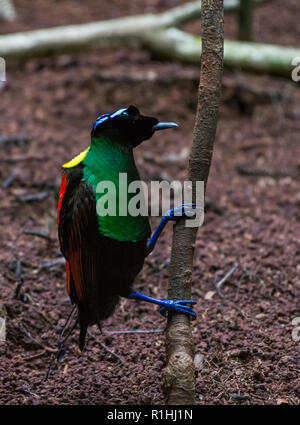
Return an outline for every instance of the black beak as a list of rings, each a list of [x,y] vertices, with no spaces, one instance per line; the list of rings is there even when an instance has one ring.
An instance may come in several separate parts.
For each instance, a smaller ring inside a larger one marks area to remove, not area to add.
[[[179,126],[175,123],[171,122],[160,122],[158,123],[152,127],[152,130],[155,131],[162,130],[170,128],[178,127]]]

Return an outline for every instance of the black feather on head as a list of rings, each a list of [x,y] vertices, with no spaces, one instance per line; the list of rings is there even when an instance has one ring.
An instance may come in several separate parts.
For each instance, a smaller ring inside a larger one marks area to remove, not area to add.
[[[110,138],[114,142],[133,147],[135,147],[145,140],[149,139],[154,134],[155,130],[153,127],[159,122],[156,118],[143,116],[136,107],[131,105],[127,108],[121,109],[111,114],[105,114],[98,117],[93,126],[91,134],[95,138],[102,136]]]

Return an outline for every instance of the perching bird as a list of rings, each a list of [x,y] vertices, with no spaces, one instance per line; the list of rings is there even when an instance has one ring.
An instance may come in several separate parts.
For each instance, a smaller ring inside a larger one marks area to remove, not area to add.
[[[149,239],[151,231],[148,218],[144,216],[122,216],[117,212],[116,216],[99,215],[97,211],[97,202],[101,196],[96,189],[99,182],[110,181],[116,185],[116,197],[118,198],[119,173],[127,173],[127,184],[140,179],[134,160],[133,149],[145,140],[150,139],[156,130],[178,127],[175,123],[161,122],[154,118],[141,115],[136,107],[130,106],[111,114],[105,114],[98,117],[92,128],[90,145],[87,149],[63,166],[62,177],[58,207],[58,231],[61,250],[66,259],[66,282],[67,290],[73,304],[77,305],[80,328],[80,336],[79,347],[83,349],[88,326],[96,324],[100,327],[102,321],[110,316],[118,302],[120,296],[159,304],[163,310],[170,309],[188,314],[195,318],[195,312],[187,304],[194,304],[192,300],[175,301],[169,300],[157,300],[133,291],[131,287],[135,278],[143,266],[145,258],[152,250],[165,224],[170,220],[175,220],[173,209],[165,216],[153,236]]]

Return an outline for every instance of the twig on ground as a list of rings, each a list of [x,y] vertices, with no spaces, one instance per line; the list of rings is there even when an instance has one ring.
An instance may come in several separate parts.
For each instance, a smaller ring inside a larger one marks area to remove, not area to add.
[[[38,395],[23,387],[19,387],[21,388],[17,388],[16,391],[28,393],[30,395],[35,397],[36,398],[40,399],[40,395],[39,397]]]
[[[235,295],[235,299],[237,300],[239,295],[240,289],[241,284],[243,280],[246,276],[248,274],[244,273],[243,273],[240,278],[238,282],[238,283]]]
[[[165,328],[163,329],[158,329],[140,330],[130,330],[112,331],[107,331],[107,330],[102,333],[106,334],[110,334],[108,335],[117,334],[142,334],[157,333],[161,333],[165,332]]]
[[[36,303],[33,303],[33,304],[32,308],[49,324],[52,326],[53,326],[53,322],[49,319],[43,311],[41,311],[37,308],[35,308]]]
[[[251,399],[249,395],[245,395],[233,394],[231,397],[232,400],[237,401],[250,401],[250,399]]]
[[[20,135],[8,136],[0,136],[0,147],[5,146],[3,145],[14,144],[23,145],[29,141],[30,139],[31,138],[27,135],[21,134]]]
[[[27,235],[36,236],[45,239],[49,241],[51,241],[51,239],[49,235],[49,231],[45,231],[31,230],[26,230],[26,228],[23,232],[23,234]]]
[[[24,283],[24,281],[21,274],[22,272],[22,264],[20,260],[18,260],[16,261],[14,277],[17,282],[16,288],[15,289],[13,298],[15,299],[19,299],[21,289]]]
[[[278,170],[270,170],[255,168],[248,168],[247,166],[239,165],[236,168],[237,173],[244,176],[261,177],[270,177],[276,179],[287,177],[291,177],[291,178],[296,180],[300,180],[300,173],[297,172],[292,170],[291,172]]]
[[[45,353],[46,355],[46,351],[44,348],[41,352],[31,355],[32,356],[23,357],[23,360],[28,361],[35,359],[44,355]]]
[[[4,180],[1,185],[2,188],[4,189],[8,189],[14,181],[15,180],[15,176],[16,175],[12,174]]]
[[[20,260],[18,260],[16,261],[15,270],[15,278],[16,280],[20,279],[21,275],[22,265]]]
[[[239,148],[239,150],[244,151],[248,151],[253,149],[257,149],[268,148],[272,145],[273,141],[271,137],[257,137],[259,138],[250,139],[245,142],[245,144],[241,145]]]
[[[41,201],[45,199],[48,195],[48,192],[46,191],[42,192],[41,192],[33,194],[27,194],[18,196],[17,198],[21,201],[27,203],[25,202]]]
[[[26,329],[22,323],[20,323],[19,326],[21,329],[30,340],[36,344],[40,346],[42,346],[42,344],[33,337],[32,336],[28,330]]]
[[[100,344],[102,348],[110,354],[115,357],[119,360],[121,364],[125,364],[126,362],[123,358],[111,350],[103,343],[99,340],[88,330],[88,335],[90,336]]]
[[[104,350],[105,350],[110,354],[118,359],[123,366],[126,362],[124,359],[114,352],[108,348],[105,344],[100,341],[98,341],[98,342]]]
[[[220,296],[223,297],[223,295],[221,291],[221,287],[224,282],[233,274],[236,269],[237,269],[238,265],[236,262],[234,265],[229,271],[216,285],[217,290]]]
[[[58,350],[47,346],[45,346],[41,343],[35,338],[31,335],[29,331],[26,329],[22,323],[21,324],[20,322],[19,327],[32,342],[41,347],[45,350],[51,353],[56,353],[57,351]]]
[[[61,257],[61,258],[53,262],[48,262],[42,263],[39,267],[40,270],[51,269],[58,267],[63,266],[65,265],[66,261],[64,257]]]
[[[244,268],[243,272],[240,278],[238,283],[236,292],[235,297],[235,299],[237,299],[240,291],[240,288],[241,284],[246,277],[247,277],[251,280],[254,278],[261,266],[261,265],[259,262],[257,259],[258,263],[257,265],[250,268],[250,271],[248,268],[248,270]]]

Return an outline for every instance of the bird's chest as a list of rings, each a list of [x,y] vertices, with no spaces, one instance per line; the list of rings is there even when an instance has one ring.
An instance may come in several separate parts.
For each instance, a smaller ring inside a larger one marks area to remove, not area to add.
[[[140,189],[142,186],[139,175],[133,160],[130,156],[119,155],[111,159],[103,157],[101,163],[99,161],[91,167],[84,167],[83,176],[86,181],[91,184],[94,190],[96,201],[96,207],[99,231],[102,235],[122,241],[126,241],[135,242],[145,240],[149,237],[151,232],[146,208],[142,208],[141,201],[144,196]]]

